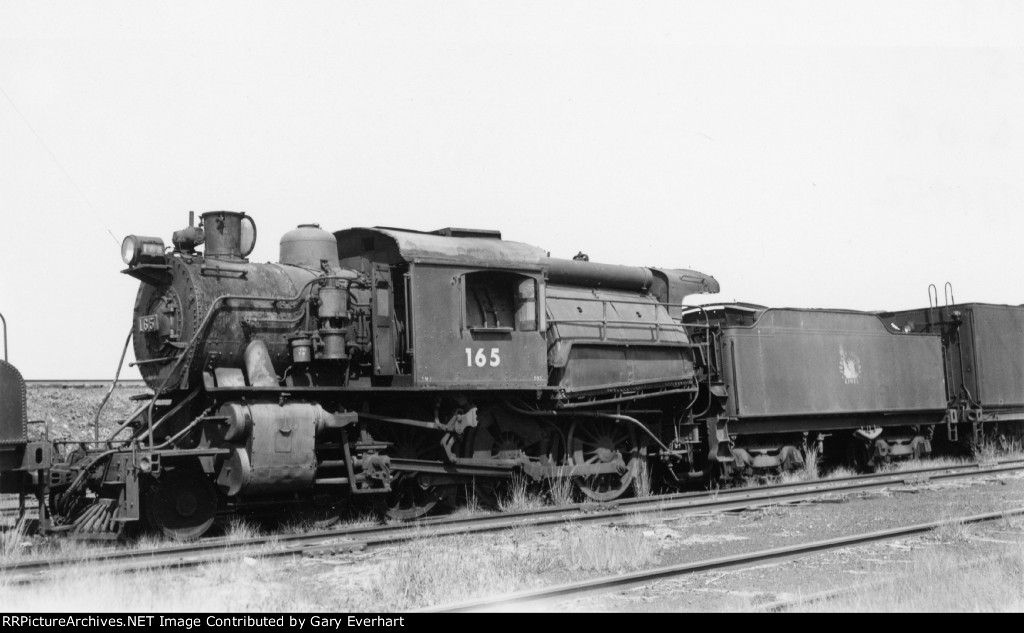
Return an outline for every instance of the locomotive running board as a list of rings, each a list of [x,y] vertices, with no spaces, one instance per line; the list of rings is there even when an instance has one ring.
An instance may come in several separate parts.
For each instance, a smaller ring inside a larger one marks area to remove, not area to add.
[[[675,383],[682,386],[675,388],[670,387],[659,390],[645,390],[643,385],[632,386],[628,388],[618,388],[613,390],[585,391],[575,392],[565,391],[561,392],[555,402],[556,409],[570,409],[605,405],[623,402],[630,402],[645,399],[696,392],[700,388],[696,385],[687,385],[683,383]]]
[[[505,463],[489,464],[485,463],[493,460],[477,460],[461,459],[459,464],[450,464],[436,461],[390,458],[390,468],[394,471],[400,471],[473,476],[507,477],[512,471],[521,468],[527,475],[536,480],[552,477],[565,476],[588,476],[600,474],[615,473],[621,474],[623,470],[620,465],[612,463],[571,466],[544,465],[532,463],[514,462],[506,459]],[[476,462],[470,464],[464,463],[470,461]]]

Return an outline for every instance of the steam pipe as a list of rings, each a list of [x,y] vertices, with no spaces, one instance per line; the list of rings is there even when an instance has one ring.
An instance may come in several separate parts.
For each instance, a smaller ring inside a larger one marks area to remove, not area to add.
[[[548,280],[552,283],[612,288],[627,290],[644,291],[649,289],[655,280],[653,274],[649,268],[596,263],[584,261],[548,258]]]

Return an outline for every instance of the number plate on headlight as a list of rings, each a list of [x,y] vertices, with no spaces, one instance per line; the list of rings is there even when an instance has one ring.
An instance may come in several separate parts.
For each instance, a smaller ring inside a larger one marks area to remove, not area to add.
[[[157,315],[148,315],[137,318],[137,328],[139,332],[145,333],[157,331],[159,326],[158,323],[158,319]]]

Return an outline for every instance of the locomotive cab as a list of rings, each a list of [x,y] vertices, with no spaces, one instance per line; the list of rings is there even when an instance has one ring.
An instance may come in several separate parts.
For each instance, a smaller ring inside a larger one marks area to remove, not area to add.
[[[531,246],[502,240],[498,232],[445,229],[432,233],[378,228],[337,231],[340,264],[373,278],[374,328],[374,375],[389,377],[390,384],[405,384],[425,389],[537,389],[547,385],[544,301],[543,250]]]

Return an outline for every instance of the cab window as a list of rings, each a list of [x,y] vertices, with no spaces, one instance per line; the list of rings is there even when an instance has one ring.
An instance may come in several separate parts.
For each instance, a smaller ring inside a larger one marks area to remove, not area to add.
[[[471,331],[537,331],[537,289],[535,280],[523,275],[506,272],[481,271],[466,274],[463,279],[465,295],[465,323]]]

